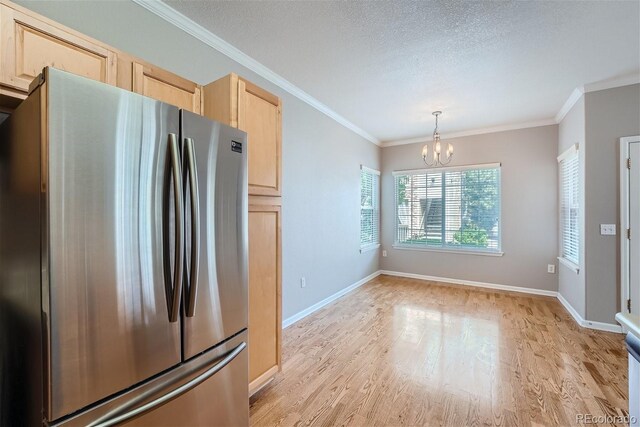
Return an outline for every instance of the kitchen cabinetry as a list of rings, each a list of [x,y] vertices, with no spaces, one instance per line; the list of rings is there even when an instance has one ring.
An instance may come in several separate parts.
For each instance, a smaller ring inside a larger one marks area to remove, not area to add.
[[[7,3],[0,6],[0,42],[2,54],[0,64],[0,83],[3,95],[15,97],[18,101],[25,98],[31,81],[40,74],[45,66],[50,66],[109,84],[116,85],[117,55],[115,51],[89,38],[36,17]]]
[[[248,146],[249,178],[249,195],[281,196],[281,99],[254,84],[232,73],[204,87],[204,115],[226,123],[245,131],[249,136]]]
[[[249,250],[249,340],[250,392],[254,392],[271,380],[281,368],[281,213],[282,206],[281,149],[281,99],[236,74],[231,74],[204,87],[54,22],[6,0],[0,0],[0,111],[10,112],[26,97],[30,83],[41,73],[44,67],[50,66],[148,96],[241,129],[248,134]]]
[[[249,359],[250,393],[254,392],[270,381],[281,368],[281,218],[281,99],[235,74],[230,74],[203,87],[204,101],[203,115],[246,131],[248,135],[249,217]]]
[[[249,234],[249,385],[250,393],[254,392],[269,381],[280,370],[282,321],[280,308],[281,294],[281,209],[279,198],[254,197],[250,197],[248,222]]]
[[[137,61],[133,61],[133,70],[132,87],[134,92],[171,104],[183,109],[199,114],[201,113],[201,86],[174,74],[154,66]]]
[[[0,4],[0,106],[11,108],[17,106],[27,95],[30,83],[41,73],[44,67],[49,66],[136,92],[199,114],[202,110],[202,86],[106,45],[10,2],[3,0]]]

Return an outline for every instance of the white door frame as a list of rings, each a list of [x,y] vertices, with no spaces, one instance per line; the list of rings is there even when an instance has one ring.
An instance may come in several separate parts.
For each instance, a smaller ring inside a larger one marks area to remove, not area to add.
[[[620,240],[621,250],[621,260],[620,264],[621,282],[621,312],[628,313],[627,306],[627,301],[629,297],[629,259],[630,243],[627,237],[627,230],[630,226],[629,205],[629,170],[627,166],[627,161],[629,158],[630,143],[640,142],[640,135],[636,136],[632,136],[619,138],[620,146],[620,212],[621,236]],[[638,235],[640,230],[634,230],[634,234]]]

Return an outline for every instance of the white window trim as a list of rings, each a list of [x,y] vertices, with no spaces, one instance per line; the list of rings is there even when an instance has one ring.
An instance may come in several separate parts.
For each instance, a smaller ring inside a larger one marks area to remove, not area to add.
[[[580,161],[579,156],[579,143],[574,143],[556,158],[559,165],[561,161],[573,156],[578,156],[578,162]],[[566,267],[570,270],[579,275],[580,266],[574,262],[561,255],[556,258],[562,265]],[[583,237],[580,235],[579,241],[578,258],[579,263],[581,256],[580,249],[580,244]],[[563,249],[562,244],[562,234],[560,234],[560,245],[559,249],[561,254]],[[561,226],[562,219],[561,213],[559,210],[558,220]],[[579,228],[582,220],[579,220]],[[582,216],[582,212],[580,212],[580,217]]]
[[[368,244],[360,247],[360,253],[363,253],[378,249],[381,245],[380,243],[376,243],[372,244]]]
[[[361,165],[360,168],[362,170],[379,176],[381,175],[380,171],[375,169],[370,168],[363,165]]]
[[[394,226],[394,241],[393,248],[401,250],[409,250],[431,252],[438,252],[471,255],[491,256],[500,257],[504,255],[504,251],[502,250],[503,238],[502,216],[503,212],[502,193],[502,177],[501,162],[491,163],[465,165],[446,167],[440,167],[436,169],[430,168],[391,171],[393,176],[403,175],[416,175],[437,172],[452,172],[468,170],[487,169],[500,169],[500,182],[499,198],[500,208],[498,221],[498,225],[500,232],[498,241],[499,249],[484,249],[471,247],[467,248],[450,247],[444,246],[440,247],[436,246],[419,245],[401,244],[397,242],[397,230]],[[397,207],[394,200],[394,216],[397,223]]]
[[[565,258],[560,256],[561,257],[557,257],[558,261],[563,265],[569,269],[577,274],[579,274],[580,269],[579,265],[578,265],[571,261]]]
[[[433,168],[429,169],[425,168],[421,169],[399,170],[391,172],[393,176],[402,175],[416,175],[437,172],[452,172],[468,170],[473,169],[473,170],[484,169],[492,169],[501,168],[501,163],[488,163],[484,164],[477,164],[456,166],[446,167]]]
[[[378,227],[377,233],[378,241],[373,243],[368,243],[360,246],[359,252],[363,253],[378,249],[382,245],[380,244],[381,236],[381,217],[380,213],[381,195],[381,182],[380,178],[378,180],[378,202],[377,207],[378,219],[377,223]],[[378,176],[379,178],[381,175],[380,171],[375,169],[370,168],[361,164],[360,167],[361,171],[364,171]],[[362,210],[362,206],[360,206],[360,210]]]
[[[395,249],[402,250],[422,251],[429,252],[437,252],[458,254],[467,255],[475,255],[496,257],[500,257],[504,255],[504,252],[499,250],[485,250],[473,248],[453,248],[441,247],[443,248],[424,246],[395,244],[391,246]]]
[[[574,155],[578,155],[579,148],[579,144],[575,143],[570,146],[570,147],[557,157],[557,162],[559,163],[563,160],[569,157]]]

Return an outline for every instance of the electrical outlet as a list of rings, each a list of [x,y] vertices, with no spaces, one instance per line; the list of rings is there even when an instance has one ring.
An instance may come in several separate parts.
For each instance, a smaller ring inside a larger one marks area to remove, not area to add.
[[[600,224],[600,234],[603,235],[616,235],[616,224]]]
[[[555,264],[548,264],[547,272],[553,274],[555,274]]]
[[[385,257],[387,257],[387,251],[385,250],[382,251],[382,256]]]
[[[300,282],[300,286],[301,288],[305,288],[306,286],[306,281],[305,277],[301,277]]]

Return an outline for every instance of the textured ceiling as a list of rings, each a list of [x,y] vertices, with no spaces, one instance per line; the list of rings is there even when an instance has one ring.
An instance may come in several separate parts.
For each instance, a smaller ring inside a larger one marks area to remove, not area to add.
[[[398,1],[394,2],[274,1],[164,1],[169,5],[290,81],[366,131],[383,141],[423,136],[432,133],[433,121],[431,110],[442,109],[441,130],[446,133],[553,118],[575,87],[631,73],[640,73],[640,2],[454,2]]]

